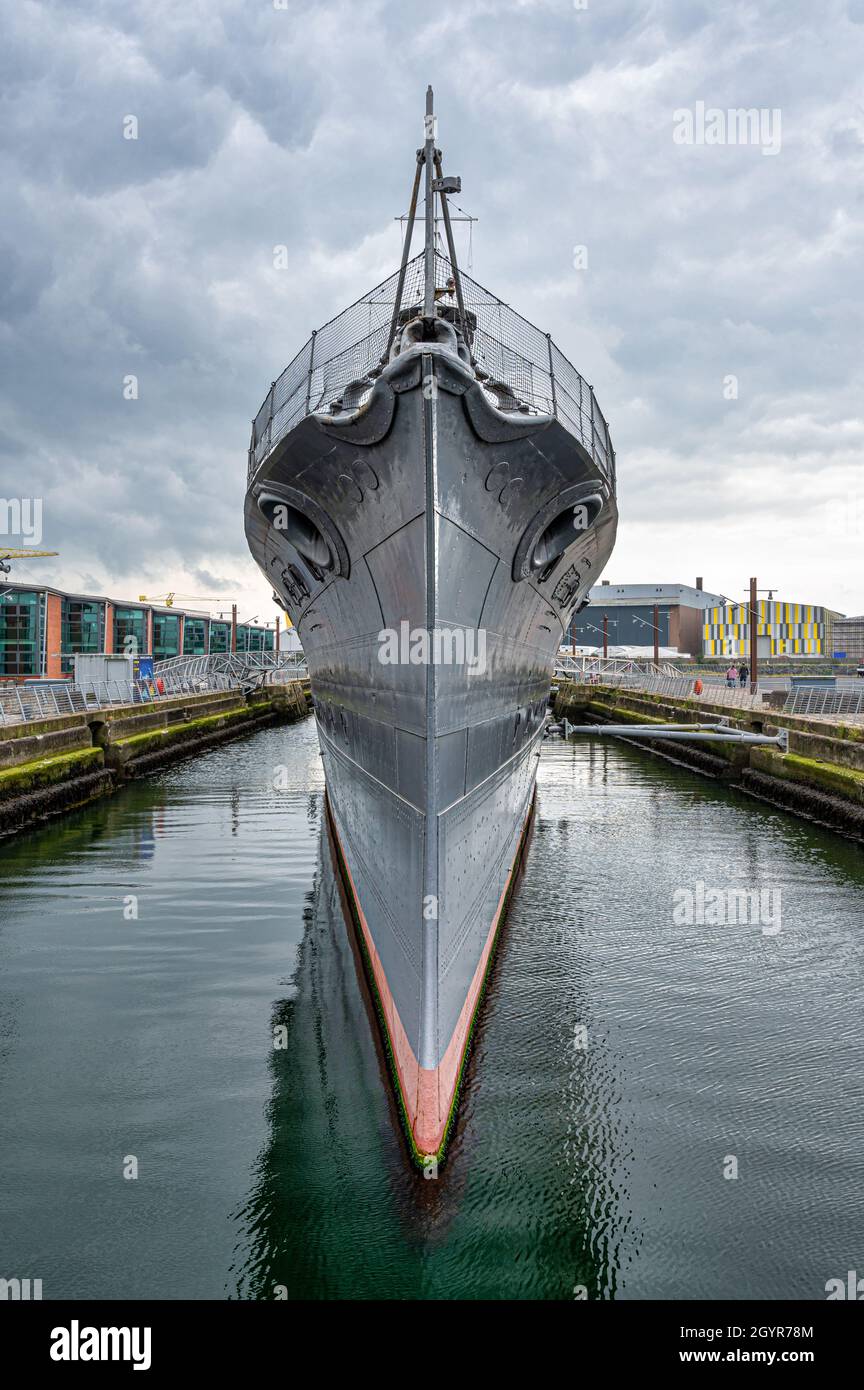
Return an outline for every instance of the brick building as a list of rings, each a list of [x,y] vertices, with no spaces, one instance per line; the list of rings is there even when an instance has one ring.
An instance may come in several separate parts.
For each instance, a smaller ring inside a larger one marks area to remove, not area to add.
[[[132,651],[160,660],[181,654],[198,655],[231,650],[231,621],[199,612],[141,602],[133,603],[97,596],[73,594],[48,586],[15,585],[0,590],[0,680],[34,677],[62,678],[72,675],[74,653],[110,653]],[[237,628],[237,651],[273,651],[275,644],[275,627],[240,623]]]
[[[704,612],[707,604],[721,602],[720,596],[684,584],[639,584],[617,585],[604,580],[589,591],[589,604],[573,617],[567,642],[580,646],[603,647],[604,618],[610,647],[638,647],[652,649],[654,641],[654,610],[657,605],[658,646],[695,656],[701,653]]]

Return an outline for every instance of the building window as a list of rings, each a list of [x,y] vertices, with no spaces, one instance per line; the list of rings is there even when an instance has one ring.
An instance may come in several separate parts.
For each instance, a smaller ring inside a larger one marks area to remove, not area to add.
[[[38,676],[42,669],[42,632],[44,620],[44,597],[41,593],[17,591],[13,590],[0,597],[0,676]]]
[[[122,655],[133,655],[148,654],[147,629],[147,616],[144,609],[116,607],[114,611],[114,634],[113,648],[115,653]]]
[[[186,617],[184,622],[183,637],[183,655],[203,655],[207,653],[207,620]]]
[[[224,653],[230,651],[230,624],[218,621],[211,621],[210,628],[209,649],[211,653]]]
[[[74,668],[72,653],[94,654],[102,651],[104,639],[103,624],[103,607],[102,603],[64,598],[62,604],[61,651],[61,671],[65,674],[71,674]]]
[[[248,625],[239,625],[237,631],[237,650],[244,652],[260,652],[273,649],[273,634],[265,629]]]
[[[153,613],[153,647],[152,654],[155,660],[162,660],[179,655],[180,617],[176,614]]]

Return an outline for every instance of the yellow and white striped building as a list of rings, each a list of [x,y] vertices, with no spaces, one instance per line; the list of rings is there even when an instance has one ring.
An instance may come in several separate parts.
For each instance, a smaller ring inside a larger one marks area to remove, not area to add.
[[[757,606],[757,636],[760,656],[831,656],[834,619],[842,616],[821,606],[760,599]],[[704,608],[703,656],[749,657],[750,651],[749,602],[739,605],[725,604]]]

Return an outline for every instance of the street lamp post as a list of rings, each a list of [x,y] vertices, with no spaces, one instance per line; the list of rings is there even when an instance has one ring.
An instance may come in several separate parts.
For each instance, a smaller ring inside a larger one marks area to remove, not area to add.
[[[758,684],[758,625],[759,621],[758,602],[758,579],[751,576],[749,583],[748,623],[749,627],[750,683],[750,695],[756,695]],[[776,585],[771,588],[761,590],[768,593],[769,602],[772,598]],[[734,607],[734,601],[721,594],[721,599]]]
[[[584,623],[584,627],[589,630],[594,632],[603,637],[603,651],[604,657],[608,657],[608,626],[610,621],[607,614],[604,614],[603,621],[603,628],[601,629],[589,623]],[[618,620],[610,620],[614,626],[618,626]]]
[[[758,657],[758,640],[757,636],[758,622],[758,579],[751,576],[750,581],[750,688],[751,696],[756,694],[758,683],[758,673],[757,669]]]
[[[649,623],[633,614],[631,620],[653,630],[653,643],[654,661],[655,665],[659,665],[659,604],[653,604],[653,621]]]

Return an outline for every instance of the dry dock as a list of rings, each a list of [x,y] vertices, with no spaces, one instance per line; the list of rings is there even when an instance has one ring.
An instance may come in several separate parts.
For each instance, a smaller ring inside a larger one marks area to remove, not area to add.
[[[129,704],[4,726],[0,731],[0,836],[18,832],[45,818],[85,804],[115,789],[123,781],[142,776],[182,757],[269,724],[294,720],[309,712],[309,686],[299,681],[257,690],[247,696],[239,689],[186,694],[152,703]]]
[[[692,744],[639,738],[640,746],[735,786],[749,794],[854,837],[864,840],[864,723],[844,722],[842,717],[824,718],[787,714],[766,703],[762,708],[737,709],[703,696],[684,698],[599,684],[562,682],[555,700],[555,717],[588,722],[623,724],[700,723],[708,716],[728,719],[734,728],[770,735],[786,728],[788,735],[788,750],[726,743]]]

